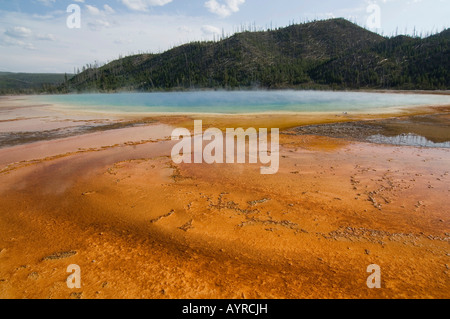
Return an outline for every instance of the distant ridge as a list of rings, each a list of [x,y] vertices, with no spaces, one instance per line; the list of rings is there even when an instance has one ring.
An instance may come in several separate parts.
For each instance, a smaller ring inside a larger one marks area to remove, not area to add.
[[[34,73],[20,73],[4,72],[0,72],[0,94],[23,94],[34,93],[51,89],[62,84],[67,80],[71,79],[73,76],[72,74]]]
[[[297,89],[398,89],[445,90],[450,89],[450,29],[426,38],[399,36],[390,38],[381,36],[365,29],[344,19],[331,19],[290,26],[271,31],[243,32],[217,42],[194,42],[177,47],[160,54],[140,54],[119,59],[101,67],[90,67],[59,86],[48,88],[47,92],[54,93],[85,92],[154,91],[202,89],[249,89],[253,88],[276,89],[292,88]]]

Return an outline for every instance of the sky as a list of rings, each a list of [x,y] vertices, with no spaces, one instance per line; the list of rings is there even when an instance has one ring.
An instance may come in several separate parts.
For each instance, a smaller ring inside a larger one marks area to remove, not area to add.
[[[426,34],[439,32],[450,26],[450,0],[274,0],[111,0],[0,0],[0,72],[69,73],[89,63],[103,64],[116,59],[121,56],[146,52],[155,53],[163,52],[175,46],[192,41],[219,39],[223,35],[230,35],[238,31],[244,26],[259,30],[286,26],[290,24],[320,19],[345,18],[382,35],[389,36],[397,34]]]

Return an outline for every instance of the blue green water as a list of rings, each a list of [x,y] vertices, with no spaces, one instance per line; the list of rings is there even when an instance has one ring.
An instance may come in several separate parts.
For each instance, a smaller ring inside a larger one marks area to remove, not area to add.
[[[344,112],[377,110],[391,107],[450,104],[450,96],[440,95],[407,94],[352,92],[295,91],[294,91],[202,91],[198,92],[143,93],[95,94],[63,95],[45,96],[37,97],[44,103],[56,104],[65,108],[106,112],[131,112],[160,113],[217,113],[222,114],[296,112]]]

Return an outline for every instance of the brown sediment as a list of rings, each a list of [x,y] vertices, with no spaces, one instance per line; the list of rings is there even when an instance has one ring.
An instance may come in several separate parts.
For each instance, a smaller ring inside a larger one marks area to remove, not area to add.
[[[285,148],[298,150],[299,149],[330,151],[336,150],[348,145],[350,142],[342,139],[332,138],[326,136],[306,135],[298,136],[294,136],[291,134],[282,134],[280,137],[280,142]]]
[[[331,114],[216,116],[152,116],[142,121],[159,121],[146,127],[134,127],[18,146],[0,150],[2,169],[0,176],[0,298],[346,298],[448,298],[450,283],[450,202],[450,150],[390,146],[365,143],[346,137],[292,134],[291,127],[341,122],[352,122],[366,130],[375,122],[386,132],[396,133],[402,120],[406,126],[438,124],[448,128],[448,109],[429,107],[403,111],[399,113],[368,115]],[[260,175],[260,164],[174,164],[169,155],[174,143],[164,138],[173,126],[192,128],[194,119],[202,119],[204,127],[281,127],[280,171],[274,175]],[[382,289],[369,289],[366,284],[367,268],[371,263],[381,266]],[[69,289],[66,284],[67,266],[77,264],[81,269],[82,289]]]
[[[141,145],[149,143],[155,143],[163,140],[144,140],[137,142],[129,142],[121,144],[117,144],[109,146],[103,146],[100,148],[95,148],[83,149],[75,152],[71,152],[37,159],[29,160],[22,161],[9,164],[2,169],[0,169],[0,174],[6,174],[18,169],[29,166],[62,158],[71,156],[77,154],[85,153],[90,152],[98,152],[113,148],[127,146],[134,146]]]
[[[191,164],[174,165],[170,157],[171,141],[138,145],[122,145],[100,151],[75,154],[19,169],[0,176],[3,185],[0,200],[0,297],[5,298],[72,298],[74,293],[83,298],[387,298],[448,298],[450,221],[448,211],[450,152],[444,149],[424,149],[383,146],[354,142],[350,143],[326,137],[289,136],[282,142],[280,170],[277,175],[260,175],[259,165]],[[70,263],[79,265],[82,271],[82,288],[73,290],[66,287],[67,267]],[[367,266],[378,263],[382,270],[382,289],[367,289]],[[334,144],[339,147],[325,147]]]
[[[368,141],[368,137],[378,134],[386,136],[397,136],[403,134],[415,134],[423,137],[436,143],[441,143],[450,141],[450,113],[441,113],[437,114],[418,115],[403,117],[399,117],[383,119],[334,123],[329,124],[309,125],[298,127],[285,132],[286,134],[307,135],[315,135],[324,136],[362,141]]]
[[[219,115],[209,114],[170,116],[171,115],[153,115],[146,120],[157,120],[158,122],[178,127],[184,127],[193,130],[194,126],[194,120],[202,120],[204,129],[212,127],[224,130],[230,127],[241,127],[245,128],[249,127],[262,128],[278,128],[282,131],[300,126],[337,123],[344,122],[351,122],[397,118],[408,118],[414,116],[421,116],[450,113],[450,105],[448,106],[430,106],[398,108],[393,108],[389,110],[384,110],[378,113],[353,112],[345,113],[334,112],[328,113],[267,113],[231,115]]]
[[[83,152],[96,151],[127,145],[135,145],[161,141],[170,138],[172,127],[158,123],[149,125],[96,132],[79,136],[72,136],[55,140],[45,141],[41,141],[29,144],[0,149],[0,171],[4,171],[16,167],[51,159]]]
[[[29,126],[27,131],[15,131],[11,129],[7,132],[4,127],[0,133],[0,148],[2,148],[42,141],[46,141],[60,139],[73,136],[78,136],[96,132],[100,132],[124,129],[127,128],[141,126],[145,126],[156,122],[157,121],[148,119],[146,120],[123,121],[109,122],[94,120],[81,121],[73,120],[68,120],[52,123],[56,128],[50,129],[48,123],[44,124],[47,128],[43,130],[30,130]],[[62,122],[70,122],[67,126],[63,126]],[[79,125],[73,125],[78,122],[84,123]],[[21,119],[22,122],[26,120]]]

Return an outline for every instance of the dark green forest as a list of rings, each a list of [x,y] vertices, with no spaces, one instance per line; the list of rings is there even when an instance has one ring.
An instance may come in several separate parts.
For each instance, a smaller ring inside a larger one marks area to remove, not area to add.
[[[71,74],[49,74],[45,73],[41,74],[26,73],[22,73],[0,72],[0,94],[32,94],[52,90],[71,79],[74,76]]]
[[[214,42],[194,42],[177,47],[160,54],[142,54],[125,57],[100,67],[88,65],[72,78],[66,79],[62,84],[43,88],[46,93],[103,92],[136,91],[142,92],[170,90],[209,89],[250,89],[254,88],[277,89],[368,89],[443,90],[450,89],[450,29],[425,38],[405,36],[385,37],[367,30],[344,19],[333,19],[294,25],[276,30],[237,33],[230,37]]]

